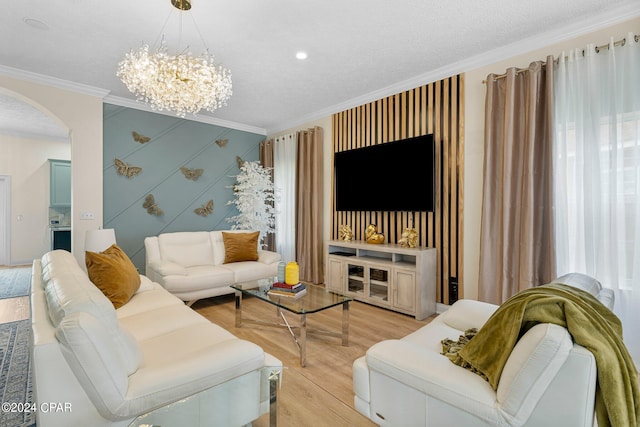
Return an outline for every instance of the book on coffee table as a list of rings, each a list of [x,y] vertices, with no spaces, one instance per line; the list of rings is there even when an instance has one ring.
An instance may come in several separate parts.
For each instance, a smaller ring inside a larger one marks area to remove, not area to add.
[[[296,284],[293,284],[293,285],[280,282],[274,282],[271,286],[271,288],[286,290],[293,291],[298,291],[306,288],[304,284],[300,282]]]
[[[281,287],[274,284],[268,292],[269,295],[278,296],[282,296],[294,298],[298,298],[306,294],[306,286],[300,283],[297,285],[295,285],[291,288]]]

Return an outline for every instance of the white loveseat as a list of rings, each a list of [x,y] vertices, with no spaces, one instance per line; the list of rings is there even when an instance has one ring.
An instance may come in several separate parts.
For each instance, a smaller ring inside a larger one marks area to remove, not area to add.
[[[159,285],[141,275],[141,286],[128,302],[116,310],[111,302],[89,279],[85,271],[68,251],[57,250],[47,253],[33,264],[31,300],[32,308],[32,340],[31,355],[34,401],[38,409],[52,403],[59,404],[54,410],[37,410],[37,427],[65,426],[126,426],[137,416],[191,396],[191,400],[200,399],[199,410],[190,411],[190,421],[160,424],[201,426],[210,425],[240,426],[247,424],[269,410],[269,387],[265,365],[281,369],[281,362],[263,351],[259,346],[238,338],[195,312]]]
[[[381,426],[466,426],[506,426],[553,427],[592,426],[594,422],[594,406],[597,370],[594,355],[581,346],[574,343],[571,336],[565,328],[552,324],[538,324],[521,337],[508,359],[496,391],[480,376],[454,364],[442,354],[442,339],[449,338],[455,340],[470,328],[480,329],[499,306],[471,300],[459,300],[445,312],[417,331],[399,340],[383,341],[372,346],[363,357],[356,360],[353,365],[354,403],[357,410]],[[613,291],[603,288],[595,279],[579,274],[570,274],[556,281],[586,290],[595,296],[609,308],[613,308]]]
[[[144,242],[146,253],[145,273],[151,280],[160,284],[170,292],[190,305],[199,299],[217,296],[234,292],[230,285],[241,282],[277,276],[277,266],[282,257],[276,252],[258,249],[258,260],[225,263],[225,247],[222,233],[246,233],[246,231],[219,231],[178,232],[166,233],[146,238]]]

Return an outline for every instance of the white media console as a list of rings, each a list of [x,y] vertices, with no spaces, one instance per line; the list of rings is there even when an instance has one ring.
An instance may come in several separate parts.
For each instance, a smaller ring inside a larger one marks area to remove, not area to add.
[[[436,262],[437,252],[435,248],[407,248],[394,244],[369,244],[362,242],[330,241],[327,245],[327,255],[325,281],[327,289],[349,296],[357,300],[414,316],[417,320],[422,320],[436,312]]]

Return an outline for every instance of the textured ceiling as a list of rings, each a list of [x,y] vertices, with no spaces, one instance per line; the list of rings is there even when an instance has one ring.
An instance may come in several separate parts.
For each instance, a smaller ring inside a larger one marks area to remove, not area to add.
[[[234,94],[227,106],[207,115],[217,120],[249,127],[265,133],[283,129],[468,69],[469,65],[479,66],[499,60],[500,52],[515,53],[508,48],[520,44],[535,48],[535,40],[546,43],[574,36],[584,31],[640,15],[640,0],[484,0],[459,0],[455,2],[438,0],[327,0],[314,2],[295,0],[254,1],[242,0],[193,0],[191,12],[181,14],[173,9],[169,0],[86,0],[6,1],[0,19],[0,73],[23,71],[109,91],[106,101],[126,105],[135,100],[115,75],[118,63],[126,52],[146,42],[156,47],[162,32],[168,42],[181,50],[187,45],[196,53],[207,46],[219,63],[232,71]],[[302,62],[294,57],[298,50],[305,50],[310,57]],[[180,14],[183,24],[179,31]]]
[[[59,141],[69,141],[68,131],[64,127],[49,116],[26,102],[14,97],[0,93],[0,134],[25,138],[54,140]]]

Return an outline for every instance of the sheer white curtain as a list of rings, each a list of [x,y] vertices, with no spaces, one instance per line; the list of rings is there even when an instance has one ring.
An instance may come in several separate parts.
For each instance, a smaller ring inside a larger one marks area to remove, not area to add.
[[[296,208],[296,173],[297,151],[297,140],[295,132],[274,139],[274,184],[275,190],[278,195],[275,204],[276,217],[275,224],[275,229],[276,249],[281,255],[283,261],[287,262],[296,260],[295,244]]]
[[[557,273],[582,272],[596,277],[603,285],[616,291],[615,312],[622,321],[625,342],[636,362],[640,365],[640,45],[632,34],[628,34],[623,46],[614,46],[614,41],[598,53],[594,45],[570,53],[559,58],[555,75],[555,112],[554,173]]]

